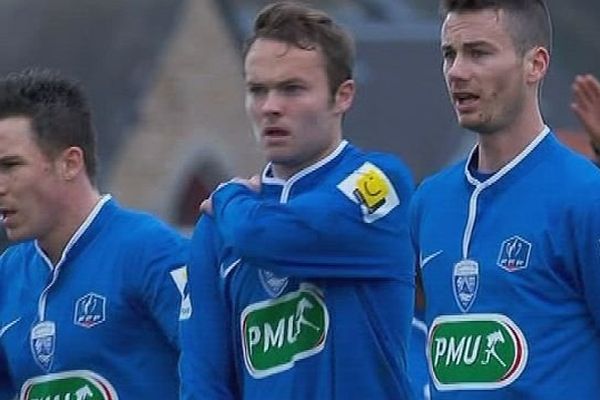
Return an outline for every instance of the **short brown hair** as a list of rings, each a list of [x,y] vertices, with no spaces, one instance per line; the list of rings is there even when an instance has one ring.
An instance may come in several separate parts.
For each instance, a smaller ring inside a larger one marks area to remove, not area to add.
[[[276,40],[307,50],[321,49],[324,58],[326,62],[326,70],[330,92],[333,97],[341,84],[345,81],[352,78],[355,53],[354,43],[348,32],[332,20],[325,12],[303,5],[285,1],[271,4],[262,9],[258,14],[254,23],[253,35],[246,41],[244,52],[244,59],[255,40],[260,38]]]
[[[441,0],[440,5],[440,13],[443,18],[450,12],[476,11],[489,9],[498,10],[505,10],[509,16],[511,25],[509,31],[516,49],[521,54],[525,54],[525,52],[536,46],[541,46],[545,48],[551,53],[552,47],[552,26],[550,14],[547,6],[544,0]]]
[[[91,182],[95,182],[97,169],[96,140],[95,130],[92,125],[92,117],[88,101],[82,89],[78,83],[61,75],[58,71],[31,68],[17,73],[12,73],[0,79],[0,120],[12,117],[24,117],[30,120],[35,139],[40,148],[48,157],[53,158],[60,152],[72,146],[81,147],[84,157],[86,172]]]

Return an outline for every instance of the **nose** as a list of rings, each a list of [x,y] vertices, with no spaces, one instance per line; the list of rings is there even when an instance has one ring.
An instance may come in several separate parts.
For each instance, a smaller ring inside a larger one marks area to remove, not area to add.
[[[282,111],[282,100],[280,95],[274,90],[270,90],[265,96],[262,103],[261,107],[261,111],[264,115],[271,116],[280,115]]]
[[[2,173],[1,175],[0,173],[0,196],[5,196],[8,191],[8,186],[5,178]]]
[[[446,60],[444,63],[444,72],[447,83],[458,81],[463,81],[468,80],[471,72],[470,69],[469,64],[465,58],[465,57],[458,55],[451,60]]]

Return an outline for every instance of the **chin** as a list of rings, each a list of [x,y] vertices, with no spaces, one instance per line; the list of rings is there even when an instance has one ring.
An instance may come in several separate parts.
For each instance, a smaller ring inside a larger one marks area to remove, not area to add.
[[[280,164],[284,165],[290,163],[293,158],[286,152],[276,151],[270,151],[266,150],[265,152],[265,156],[267,160],[271,162],[276,164]]]
[[[13,228],[5,225],[5,230],[6,236],[10,242],[20,242],[34,239],[35,235],[22,229],[16,228],[18,227]]]
[[[5,229],[6,233],[6,236],[10,242],[16,242],[24,240],[23,235],[20,235],[16,232],[10,229]]]
[[[480,121],[476,121],[470,120],[467,118],[459,118],[458,122],[461,127],[468,130],[478,133],[482,133],[483,134],[487,132],[488,131],[487,126]]]

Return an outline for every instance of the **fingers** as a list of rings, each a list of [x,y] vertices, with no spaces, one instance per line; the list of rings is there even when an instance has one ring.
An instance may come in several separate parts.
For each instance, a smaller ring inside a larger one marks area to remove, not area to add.
[[[600,107],[600,83],[592,74],[588,74],[584,75],[577,75],[572,85],[575,107],[581,111],[596,107]]]
[[[261,180],[259,176],[257,175],[253,175],[248,181],[249,184],[251,189],[257,192],[260,191]]]
[[[232,180],[233,182],[244,185],[245,186],[251,190],[255,192],[259,192],[260,190],[261,181],[259,176],[255,175],[247,179],[245,178],[241,178],[237,177]]]
[[[258,175],[254,175],[248,179],[242,178],[237,177],[232,179],[230,182],[241,184],[247,187],[251,190],[255,192],[260,192],[261,179]],[[213,215],[212,193],[208,198],[201,202],[199,209],[200,213],[208,214],[209,215]],[[217,190],[224,184],[222,184],[215,190]]]
[[[585,94],[585,88],[584,79],[582,75],[577,75],[572,85],[573,100],[572,107],[576,113],[581,119],[581,113],[588,108],[589,103],[588,99]]]
[[[590,74],[586,74],[583,78],[585,84],[583,85],[587,88],[588,97],[592,98],[597,101],[600,99],[600,83],[594,76]]]
[[[571,104],[571,108],[582,124],[590,139],[594,143],[600,143],[600,82],[591,74],[577,75],[574,80],[572,86],[573,96],[573,100]]]
[[[199,206],[200,213],[204,214],[213,215],[212,198],[212,194],[210,197],[201,202],[200,207]]]

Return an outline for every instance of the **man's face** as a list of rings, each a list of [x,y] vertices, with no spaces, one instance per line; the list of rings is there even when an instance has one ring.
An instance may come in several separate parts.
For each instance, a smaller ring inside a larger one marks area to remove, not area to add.
[[[246,109],[252,124],[253,132],[264,150],[268,160],[272,162],[276,173],[279,177],[286,178],[321,159],[337,147],[341,139],[341,117],[351,104],[354,86],[350,80],[341,85],[333,99],[329,90],[325,61],[320,49],[306,50],[275,40],[258,39],[252,45],[245,59],[246,97]]]
[[[510,127],[523,111],[527,93],[526,73],[524,59],[517,52],[507,28],[507,16],[504,11],[482,10],[483,11],[452,12],[447,15],[442,27],[441,40],[443,59],[443,71],[448,91],[460,125],[481,134],[493,133]]]
[[[43,240],[55,227],[55,221],[60,221],[56,206],[61,195],[61,188],[54,163],[44,154],[34,140],[30,119],[23,117],[10,117],[0,120],[0,211],[4,220],[3,222],[9,239],[15,241],[30,239],[38,239]]]

